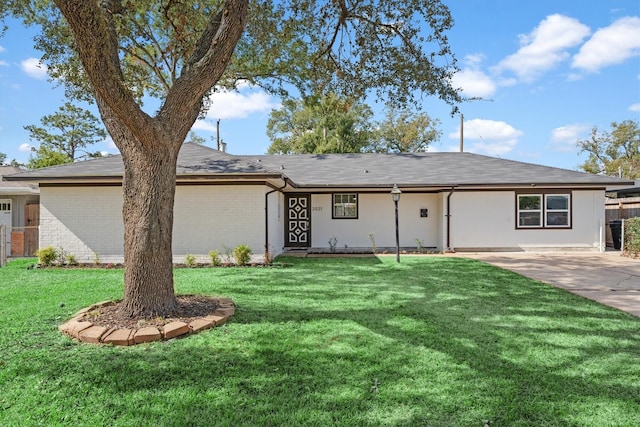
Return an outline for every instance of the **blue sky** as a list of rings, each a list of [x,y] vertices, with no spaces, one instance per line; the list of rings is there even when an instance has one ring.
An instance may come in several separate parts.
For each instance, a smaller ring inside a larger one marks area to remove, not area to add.
[[[461,72],[455,76],[454,84],[463,88],[466,95],[486,99],[463,104],[459,108],[464,115],[465,151],[527,162],[576,170],[585,157],[577,152],[576,141],[588,137],[592,126],[609,131],[611,122],[640,118],[640,0],[455,0],[445,2],[451,10],[456,25],[448,34],[452,49],[459,61]],[[39,64],[40,53],[32,50],[34,30],[21,28],[17,22],[9,20],[9,29],[0,42],[0,150],[10,159],[27,162],[32,144],[22,126],[38,123],[42,116],[53,113],[65,102],[63,90],[48,82],[45,67]],[[194,130],[207,139],[207,145],[215,146],[216,120],[221,119],[220,137],[228,144],[228,152],[235,154],[264,154],[270,143],[265,132],[269,112],[280,105],[279,100],[256,88],[244,87],[238,92],[217,94],[206,120],[195,123]],[[434,98],[426,98],[422,107],[430,116],[440,120],[441,139],[432,146],[432,151],[458,151],[460,116],[450,117],[450,107]],[[107,140],[94,148],[111,153],[118,153],[111,141]]]

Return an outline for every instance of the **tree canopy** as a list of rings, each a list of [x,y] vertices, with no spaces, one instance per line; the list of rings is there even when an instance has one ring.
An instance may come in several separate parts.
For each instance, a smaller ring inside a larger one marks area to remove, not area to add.
[[[34,154],[30,158],[27,167],[33,169],[71,162],[81,159],[101,156],[100,152],[88,151],[88,147],[105,139],[107,134],[96,117],[89,111],[67,102],[55,113],[41,118],[41,126],[32,125],[24,126],[24,129],[28,131],[31,140],[39,143],[39,147],[33,150]]]
[[[370,142],[372,131],[371,120],[373,113],[367,105],[344,98],[340,98],[334,94],[322,97],[310,97],[303,100],[293,99],[285,100],[281,109],[272,111],[267,126],[267,134],[272,142],[268,150],[269,154],[330,153],[354,153],[363,151]]]
[[[439,120],[433,119],[425,113],[416,113],[407,109],[398,109],[391,107],[386,112],[385,119],[377,124],[370,147],[370,151],[377,152],[421,152],[426,151],[430,144],[436,141],[440,138],[441,134],[437,127]]]
[[[281,109],[272,111],[267,126],[267,134],[272,142],[268,150],[270,154],[327,153],[392,152],[410,152],[425,151],[429,145],[440,137],[440,132],[437,128],[438,120],[431,119],[426,113],[417,113],[408,109],[387,108],[385,119],[375,122],[372,109],[364,103],[346,98],[341,98],[334,94],[323,96],[315,96],[304,99],[291,99],[285,100]]]
[[[597,127],[593,127],[589,138],[576,142],[581,152],[586,152],[588,156],[587,160],[580,166],[582,170],[592,173],[613,176],[617,176],[628,179],[640,179],[640,128],[637,120],[626,120],[619,123],[611,122],[611,132],[600,132]]]
[[[239,81],[246,81],[285,96],[292,88],[302,96],[331,93],[359,100],[368,93],[398,107],[418,102],[425,96],[435,96],[454,107],[461,99],[450,79],[457,68],[445,34],[454,24],[448,9],[440,0],[377,0],[317,2],[313,0],[206,0],[202,2],[167,0],[65,0],[41,1],[11,0],[0,4],[0,18],[9,13],[42,28],[35,47],[44,52],[43,60],[52,78],[64,85],[70,98],[95,99],[104,125],[122,154],[124,163],[123,198],[125,285],[123,312],[132,317],[164,315],[174,312],[177,306],[173,284],[172,238],[177,156],[194,122],[208,108],[207,95],[218,88],[234,88]],[[152,115],[142,109],[142,101],[145,96],[158,99],[161,107]]]

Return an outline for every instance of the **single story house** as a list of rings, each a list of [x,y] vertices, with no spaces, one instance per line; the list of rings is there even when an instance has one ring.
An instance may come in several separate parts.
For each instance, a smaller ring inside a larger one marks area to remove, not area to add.
[[[12,256],[33,256],[38,247],[38,234],[39,192],[38,183],[30,180],[14,182],[3,180],[4,176],[19,173],[21,169],[11,166],[0,166],[0,224],[5,224],[7,229],[6,242],[6,254]]]
[[[272,256],[288,250],[325,251],[348,251],[395,249],[395,208],[390,192],[395,183],[402,192],[398,205],[399,244],[405,250],[420,249],[466,251],[603,250],[605,188],[630,184],[625,180],[467,153],[451,153],[260,155],[242,156],[225,153],[200,145],[188,143],[182,147],[178,161],[174,221],[174,262],[184,262],[186,253],[194,255],[205,261],[208,252],[248,244],[257,258],[263,256],[267,247]],[[102,262],[120,262],[123,258],[122,189],[123,164],[120,155],[20,173],[9,177],[11,181],[33,180],[40,184],[40,245],[62,248],[82,262],[91,262],[97,255]]]

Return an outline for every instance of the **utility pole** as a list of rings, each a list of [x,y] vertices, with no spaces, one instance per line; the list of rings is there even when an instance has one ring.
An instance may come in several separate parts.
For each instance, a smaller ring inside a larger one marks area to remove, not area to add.
[[[459,151],[462,153],[464,151],[463,146],[464,139],[463,120],[463,115],[461,112],[460,117],[460,142]]]
[[[219,152],[221,148],[220,137],[220,119],[218,119],[217,122],[217,128],[216,132],[217,142],[217,149]]]

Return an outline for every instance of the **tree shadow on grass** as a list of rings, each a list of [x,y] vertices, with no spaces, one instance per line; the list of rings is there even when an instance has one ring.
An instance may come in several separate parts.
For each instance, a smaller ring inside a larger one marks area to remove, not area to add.
[[[39,378],[43,393],[41,406],[32,413],[50,420],[61,413],[69,421],[134,425],[478,425],[488,419],[495,425],[557,425],[640,424],[637,408],[640,394],[640,340],[637,319],[474,260],[444,259],[429,262],[407,259],[400,266],[372,259],[293,261],[291,268],[250,272],[217,288],[221,294],[233,294],[239,308],[229,325],[183,339],[128,348],[97,348],[84,345],[62,346],[49,353],[40,353],[22,373]],[[58,390],[75,390],[71,397],[57,395]]]

